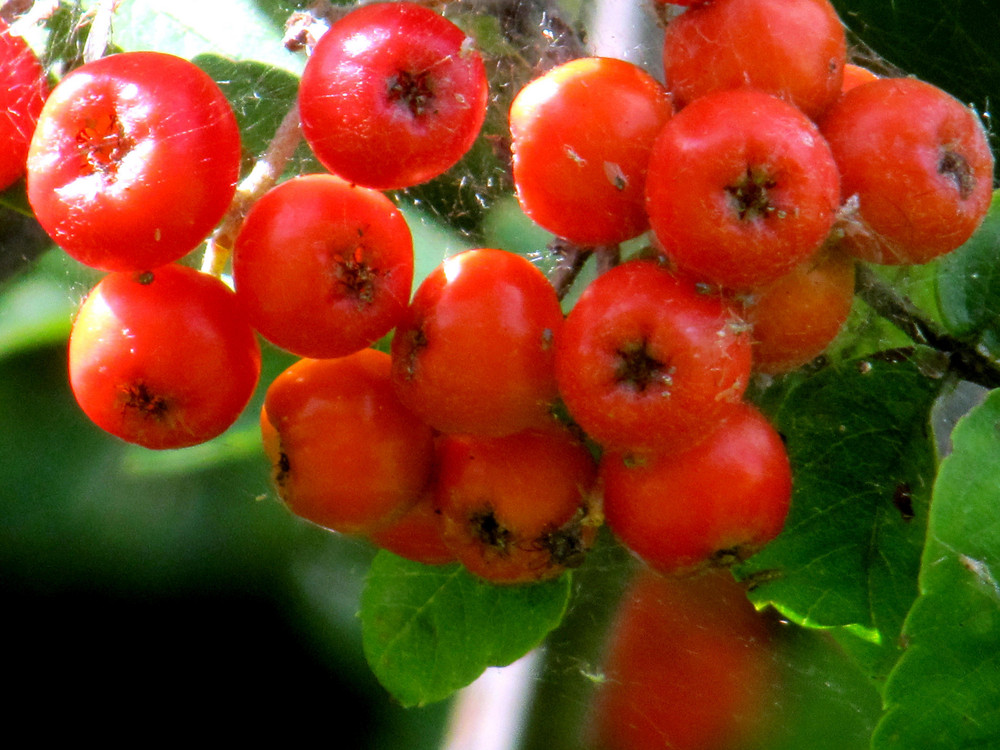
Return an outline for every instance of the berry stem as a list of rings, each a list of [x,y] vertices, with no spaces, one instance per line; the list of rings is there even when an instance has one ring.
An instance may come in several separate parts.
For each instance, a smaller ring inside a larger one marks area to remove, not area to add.
[[[929,319],[911,302],[897,293],[886,284],[869,268],[863,264],[858,264],[856,288],[857,295],[877,313],[898,328],[916,343],[932,347],[946,356],[949,369],[964,380],[989,388],[1000,387],[1000,364],[982,353],[971,345],[941,330],[937,324]]]
[[[621,250],[619,244],[611,245],[599,246],[594,249],[596,253],[597,273],[600,275],[621,263]]]
[[[267,149],[237,188],[232,204],[217,230],[208,241],[201,268],[204,272],[217,276],[221,275],[229,261],[234,243],[247,213],[252,205],[268,190],[275,185],[301,140],[301,126],[297,99],[283,119]]]
[[[7,0],[4,2],[0,2],[0,19],[10,25],[16,22],[19,17],[24,15],[31,11],[35,0]]]
[[[549,279],[555,289],[560,300],[565,298],[592,252],[592,248],[581,246],[558,237],[549,244],[548,249],[558,260],[549,274]]]
[[[582,246],[562,238],[557,238],[548,245],[549,252],[559,260],[549,274],[549,279],[555,289],[560,300],[564,299],[572,287],[588,259],[594,254],[597,264],[597,274],[603,273],[619,263],[621,258],[619,245]]]

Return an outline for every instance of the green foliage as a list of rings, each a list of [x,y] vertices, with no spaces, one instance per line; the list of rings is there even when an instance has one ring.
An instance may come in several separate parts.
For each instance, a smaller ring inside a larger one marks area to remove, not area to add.
[[[859,636],[888,652],[877,655],[880,665],[868,665],[875,675],[892,664],[902,621],[916,595],[915,581],[923,542],[928,496],[934,473],[934,450],[928,424],[930,409],[941,384],[925,376],[913,359],[874,358],[841,362],[802,382],[785,397],[777,414],[777,426],[786,439],[793,466],[794,486],[792,509],[782,535],[737,571],[752,582],[752,599],[760,606],[771,604],[792,620],[808,627],[850,627]]]
[[[996,192],[988,216],[983,225],[964,247],[940,260],[937,278],[937,291],[944,324],[952,334],[974,344],[981,343],[994,355],[1000,345],[1000,267],[997,262],[997,249],[1000,245],[1000,192]]]
[[[489,666],[506,666],[536,647],[563,617],[570,594],[570,576],[533,586],[501,587],[483,583],[456,565],[436,567],[410,562],[384,551],[375,556],[362,598],[362,629],[365,654],[379,680],[405,706],[421,705],[445,699],[480,675]]]
[[[903,633],[905,650],[885,689],[887,712],[874,736],[873,749],[918,748],[949,750],[995,747],[1000,737],[1000,582],[1000,518],[996,512],[1000,502],[1000,393],[994,391],[987,400],[959,423],[952,436],[953,452],[943,461],[935,485],[919,581],[921,593],[905,622]]]
[[[283,603],[325,658],[371,694],[369,667],[393,700],[408,707],[444,701],[490,666],[508,664],[541,644],[550,651],[545,710],[556,711],[559,696],[573,695],[565,712],[578,719],[598,670],[600,637],[572,640],[565,629],[605,628],[608,620],[590,613],[585,574],[531,587],[498,588],[485,585],[454,567],[426,568],[300,523],[286,514],[272,495],[256,436],[260,392],[242,421],[211,445],[159,456],[123,446],[97,433],[76,410],[63,373],[64,343],[77,302],[96,279],[53,250],[21,274],[0,284],[0,560],[6,578],[47,590],[80,585],[152,596],[241,586]],[[937,410],[956,380],[941,367],[954,352],[934,353],[858,303],[851,329],[826,367],[781,380],[759,394],[787,440],[796,475],[792,514],[782,536],[735,572],[752,583],[752,600],[797,624],[781,650],[793,711],[771,747],[864,747],[881,708],[885,709],[871,742],[875,750],[926,748],[959,749],[1000,747],[1000,460],[1000,397],[995,393],[960,423],[940,464]],[[241,0],[194,2],[122,1],[115,17],[112,42],[120,49],[159,49],[192,58],[220,83],[238,114],[249,169],[290,107],[304,58],[282,46],[283,20],[305,3]],[[989,2],[835,0],[851,30],[892,65],[927,78],[983,110],[1000,98],[996,12]],[[920,312],[960,344],[987,354],[982,366],[995,369],[1000,342],[1000,201],[996,200],[986,224],[964,248],[907,279],[884,277],[918,303]],[[397,195],[415,234],[418,282],[441,258],[479,239],[526,253],[541,252],[549,237],[528,224],[515,205],[473,174],[460,200],[440,187]],[[63,2],[49,21],[46,56],[53,69],[77,62],[89,27],[82,12],[95,4]],[[620,550],[600,557],[608,597],[629,562]],[[472,18],[498,56],[512,53],[490,18]],[[291,359],[266,347],[264,387]],[[0,206],[27,213],[22,186],[0,195]],[[536,733],[546,750],[575,747],[575,738]],[[289,173],[316,168],[307,151],[300,147]],[[487,204],[452,215],[471,196]],[[416,741],[386,740],[385,747],[417,747]],[[827,746],[808,739],[822,724]],[[586,658],[566,651],[586,640]],[[495,163],[481,152],[475,162],[495,170]],[[20,246],[3,244],[4,254],[26,254]],[[427,748],[436,741],[420,724]]]

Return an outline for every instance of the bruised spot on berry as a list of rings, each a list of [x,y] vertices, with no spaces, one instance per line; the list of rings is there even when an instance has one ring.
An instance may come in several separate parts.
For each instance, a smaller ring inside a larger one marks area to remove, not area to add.
[[[141,285],[145,286],[151,284],[155,278],[155,274],[151,271],[145,271],[136,275],[136,281]]]
[[[390,101],[397,102],[408,110],[415,117],[420,117],[427,113],[434,96],[430,86],[431,77],[426,71],[415,74],[405,70],[401,70],[389,79],[387,95]]]
[[[544,535],[542,539],[542,546],[549,554],[553,564],[560,567],[571,568],[579,567],[584,562],[587,552],[587,547],[583,540],[582,512],[568,523],[555,530]]]
[[[282,450],[279,453],[278,460],[274,468],[274,481],[279,487],[283,486],[290,472],[291,468],[290,461],[287,453]]]
[[[413,380],[416,376],[418,365],[418,359],[421,352],[429,343],[422,324],[413,329],[401,334],[397,332],[397,336],[402,336],[403,346],[400,359],[404,376],[408,380]]]
[[[642,393],[654,387],[668,396],[673,383],[674,368],[652,356],[649,351],[647,341],[629,342],[616,352],[617,360],[615,372],[615,379],[618,383]]]
[[[741,221],[753,221],[760,218],[766,218],[775,211],[769,192],[778,185],[764,170],[752,166],[748,166],[744,175],[724,189],[730,197],[732,207]]]
[[[134,143],[125,133],[115,113],[112,112],[97,118],[88,118],[76,135],[76,140],[84,160],[92,173],[99,173],[114,179],[121,161],[134,147]]]
[[[333,267],[332,271],[336,288],[343,290],[345,295],[355,299],[362,305],[371,304],[376,296],[380,272],[365,261],[365,247],[360,244],[346,253],[338,253],[333,256]]]
[[[965,157],[956,151],[945,148],[940,157],[938,164],[938,172],[953,181],[962,200],[967,200],[974,192],[976,184],[976,178],[971,166]]]
[[[469,522],[473,532],[473,536],[489,548],[500,554],[508,554],[512,543],[511,532],[499,522],[491,508],[487,508],[470,516]]]
[[[122,402],[124,410],[138,415],[146,419],[162,421],[165,417],[169,409],[167,400],[151,391],[142,381],[125,385]]]

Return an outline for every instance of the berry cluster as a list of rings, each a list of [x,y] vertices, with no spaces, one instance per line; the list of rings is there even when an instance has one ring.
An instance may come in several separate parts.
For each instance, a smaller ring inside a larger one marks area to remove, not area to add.
[[[781,438],[743,395],[753,373],[779,374],[798,368],[821,354],[841,330],[852,306],[856,260],[895,265],[924,263],[964,244],[985,216],[992,192],[993,160],[983,127],[974,113],[942,90],[913,78],[881,78],[848,62],[844,27],[828,0],[715,0],[691,3],[664,22],[663,84],[629,63],[603,58],[580,58],[552,69],[523,88],[510,108],[514,184],[522,208],[537,224],[613,266],[584,290],[557,337],[555,368],[560,397],[572,418],[601,448],[599,482],[607,524],[625,545],[661,571],[684,571],[742,560],[781,530],[790,498],[791,473]],[[619,244],[646,235],[649,247],[618,265]]]
[[[219,86],[191,61],[160,52],[124,52],[87,62],[66,74],[50,92],[41,64],[23,41],[2,30],[2,68],[13,151],[4,153],[4,188],[26,172],[28,201],[40,225],[63,250],[81,263],[109,273],[89,293],[74,322],[69,351],[70,382],[81,408],[96,424],[124,440],[160,450],[203,443],[227,430],[247,406],[260,377],[261,355],[257,334],[303,357],[338,357],[368,346],[391,329],[406,310],[412,283],[412,240],[402,214],[378,188],[402,187],[432,178],[454,164],[473,143],[485,115],[487,84],[482,60],[459,29],[436,12],[412,3],[383,3],[363,7],[345,17],[315,50],[303,77],[300,98],[303,133],[319,159],[340,175],[308,175],[282,184],[254,205],[237,239],[232,284],[181,263],[218,226],[234,204],[243,155],[237,119]],[[351,63],[350,55],[365,57],[365,65]],[[334,130],[348,122],[347,135]]]
[[[26,168],[28,198],[40,224],[71,257],[109,274],[87,296],[75,321],[69,348],[70,381],[83,412],[111,434],[154,449],[202,443],[226,430],[246,407],[261,377],[260,337],[301,358],[268,386],[260,426],[279,494],[293,513],[332,530],[364,537],[403,556],[431,564],[456,561],[489,582],[518,583],[548,579],[581,562],[604,521],[626,546],[659,571],[684,572],[744,560],[780,533],[789,507],[793,476],[781,437],[745,395],[753,373],[781,374],[797,368],[824,352],[846,321],[853,297],[855,263],[920,264],[961,246],[983,219],[991,196],[993,161],[982,126],[971,110],[932,85],[911,78],[881,78],[848,63],[844,28],[828,0],[716,0],[690,3],[664,23],[663,79],[620,59],[582,56],[540,74],[517,93],[509,109],[511,179],[524,214],[557,237],[560,252],[595,258],[602,272],[569,308],[560,291],[526,256],[484,247],[447,257],[414,291],[413,243],[405,218],[386,192],[422,184],[455,166],[480,134],[490,100],[485,65],[471,38],[442,14],[414,2],[373,2],[344,13],[316,43],[299,84],[301,134],[328,173],[302,175],[277,184],[246,210],[232,242],[232,285],[180,263],[216,229],[237,197],[242,152],[236,118],[217,84],[190,61],[157,52],[124,52],[84,63],[48,91],[38,60],[0,29],[7,110],[15,113],[13,180]],[[649,241],[624,257],[620,246],[639,237]]]
[[[258,381],[261,364],[260,346],[231,289],[217,278],[176,263],[197,247],[222,218],[234,197],[241,161],[240,135],[235,116],[220,88],[206,73],[185,59],[159,52],[129,52],[97,59],[68,72],[52,90],[40,112],[27,155],[27,196],[38,221],[54,241],[72,257],[90,267],[110,272],[92,289],[74,321],[69,348],[70,383],[81,408],[98,426],[128,441],[154,448],[177,448],[201,443],[224,432],[247,406]]]
[[[333,530],[363,535],[404,557],[430,563],[458,560],[487,581],[511,583],[548,579],[581,560],[600,526],[600,506],[595,493],[597,469],[592,453],[579,435],[553,417],[551,410],[558,394],[553,360],[564,317],[555,290],[541,271],[522,255],[485,247],[449,257],[421,282],[395,328],[389,354],[367,346],[343,357],[299,360],[268,387],[261,427],[280,495],[295,513]]]

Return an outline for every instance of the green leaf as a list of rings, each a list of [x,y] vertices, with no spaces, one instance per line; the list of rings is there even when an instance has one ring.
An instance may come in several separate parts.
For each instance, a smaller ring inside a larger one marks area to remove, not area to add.
[[[541,584],[505,587],[482,582],[457,565],[436,567],[408,561],[384,551],[375,556],[361,599],[362,638],[365,655],[377,678],[390,693],[405,706],[423,705],[445,699],[480,675],[487,667],[508,665],[536,647],[550,631],[560,623],[570,596],[570,575]]]
[[[191,59],[201,54],[214,54],[239,60],[255,60],[299,74],[305,64],[305,55],[290,53],[283,45],[283,29],[281,23],[260,7],[260,3],[247,0],[125,0],[117,8],[113,25],[113,37],[115,44],[125,50],[153,49]]]
[[[995,390],[985,402],[960,421],[952,435],[953,451],[942,463],[934,491],[920,576],[920,595],[905,623],[904,636],[907,646],[884,691],[887,711],[874,736],[873,747],[879,750],[919,748],[926,750],[1000,747],[1000,581],[1000,514],[1000,395]]]
[[[996,262],[1000,251],[1000,191],[994,193],[989,213],[979,229],[965,245],[945,257],[939,262],[936,283],[943,324],[956,336],[971,340],[981,339],[992,351],[997,351],[1000,343],[1000,265]]]
[[[791,511],[783,533],[765,549],[736,570],[739,577],[752,581],[752,598],[759,607],[769,603],[795,622],[808,627],[845,628],[868,644],[856,653],[864,655],[865,667],[875,679],[887,672],[897,657],[897,640],[905,616],[917,594],[917,577],[924,536],[927,500],[935,468],[935,450],[929,427],[929,413],[941,384],[923,373],[918,359],[887,356],[840,363],[802,382],[791,391],[778,410],[776,422],[787,443],[793,466],[794,486]]]
[[[211,76],[219,85],[232,107],[240,128],[242,150],[246,161],[253,161],[265,152],[284,118],[295,102],[298,90],[299,78],[293,74],[271,65],[254,61],[238,61],[212,54],[201,54],[191,60]],[[289,175],[324,171],[304,142],[300,141],[297,149],[284,172]]]

